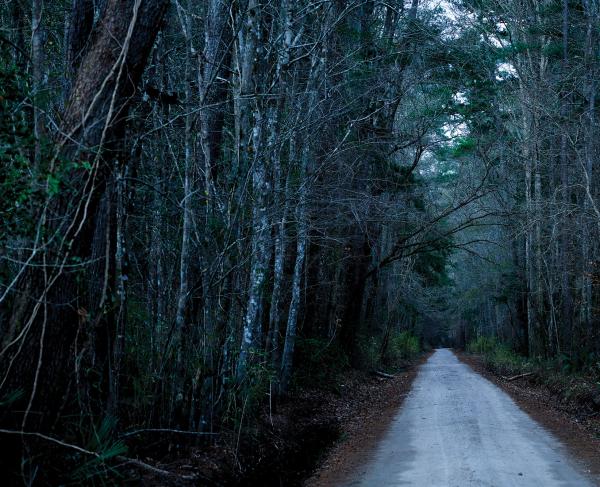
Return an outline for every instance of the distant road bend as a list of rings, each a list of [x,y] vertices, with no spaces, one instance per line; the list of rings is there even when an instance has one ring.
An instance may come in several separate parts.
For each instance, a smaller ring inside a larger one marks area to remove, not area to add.
[[[383,440],[358,477],[344,485],[371,487],[413,486],[420,487],[464,487],[469,486],[502,487],[527,486],[552,487],[556,486],[585,487],[593,485],[567,457],[561,444],[515,405],[508,395],[464,364],[448,349],[438,349],[421,369],[412,390]]]

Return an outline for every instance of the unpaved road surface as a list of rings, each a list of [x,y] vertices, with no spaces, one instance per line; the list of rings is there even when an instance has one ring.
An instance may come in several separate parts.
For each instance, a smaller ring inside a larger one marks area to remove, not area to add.
[[[482,486],[491,487],[535,486],[546,487],[562,486],[583,487],[594,485],[584,475],[579,467],[570,460],[559,442],[515,405],[509,396],[461,362],[449,349],[438,349],[422,367],[411,392],[386,435],[368,462],[346,486],[382,487],[387,486],[448,487]]]

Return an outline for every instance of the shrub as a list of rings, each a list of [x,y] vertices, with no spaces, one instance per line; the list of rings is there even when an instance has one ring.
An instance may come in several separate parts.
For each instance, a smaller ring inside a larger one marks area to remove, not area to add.
[[[399,360],[412,360],[421,352],[420,340],[409,331],[402,331],[391,339],[388,348],[388,352],[386,355],[385,360],[391,362],[396,362]]]
[[[372,370],[378,367],[380,359],[381,343],[379,339],[372,335],[362,334],[358,337],[354,358],[353,356],[353,365],[358,368],[364,370]]]
[[[502,375],[514,375],[530,371],[531,365],[524,357],[518,355],[506,345],[498,343],[494,349],[488,354],[486,358],[489,365]]]
[[[294,359],[296,366],[296,370],[294,376],[294,383],[301,385],[308,385],[329,387],[336,384],[338,376],[341,372],[349,366],[349,359],[345,352],[336,344],[326,340],[315,338],[299,338],[296,343],[296,351]]]
[[[420,339],[409,331],[403,331],[389,338],[387,345],[384,350],[381,351],[381,361],[383,365],[394,367],[398,367],[402,362],[414,360],[423,349],[421,345]]]
[[[527,359],[517,354],[507,345],[500,342],[494,337],[489,337],[481,336],[476,339],[471,341],[467,346],[467,351],[483,355],[486,367],[501,375],[515,375],[521,373],[530,371],[533,365],[527,361]]]
[[[495,350],[499,343],[495,337],[478,336],[475,340],[470,341],[467,345],[467,351],[471,353],[481,354],[485,355]]]

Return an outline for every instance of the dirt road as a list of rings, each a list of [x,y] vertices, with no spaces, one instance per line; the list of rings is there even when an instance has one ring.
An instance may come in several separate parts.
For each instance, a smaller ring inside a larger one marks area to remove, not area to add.
[[[347,486],[383,486],[450,487],[481,486],[491,487],[536,486],[545,487],[562,486],[583,487],[595,485],[582,474],[582,469],[570,460],[559,442],[515,405],[509,396],[461,362],[449,349],[438,349],[421,369],[411,392],[387,434],[370,459]]]

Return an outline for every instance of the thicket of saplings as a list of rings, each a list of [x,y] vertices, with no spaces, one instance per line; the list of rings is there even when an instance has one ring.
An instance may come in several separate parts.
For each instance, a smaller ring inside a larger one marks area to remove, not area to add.
[[[414,361],[424,349],[429,348],[427,344],[423,345],[421,339],[412,332],[407,330],[395,332],[393,336],[387,340],[387,346],[384,346],[384,337],[362,336],[358,338],[357,348],[361,356],[351,364],[351,360],[348,354],[338,343],[318,338],[301,338],[298,343],[298,354],[297,368],[292,385],[292,393],[299,388],[336,389],[343,373],[354,367],[366,372],[381,370],[392,373]],[[262,387],[269,388],[267,373]]]

